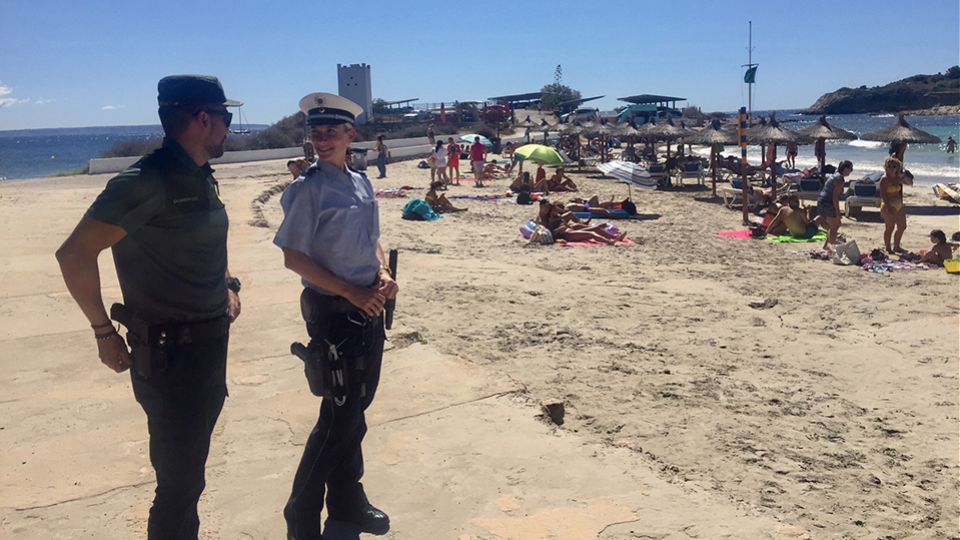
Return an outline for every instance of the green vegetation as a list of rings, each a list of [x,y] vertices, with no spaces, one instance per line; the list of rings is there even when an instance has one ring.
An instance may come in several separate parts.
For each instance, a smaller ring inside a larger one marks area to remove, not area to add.
[[[852,113],[893,112],[906,110],[923,109],[939,106],[960,104],[960,66],[952,66],[943,73],[932,75],[920,74],[887,84],[883,86],[868,88],[865,85],[855,89],[844,87],[820,97],[809,111],[817,113],[833,113],[837,114]]]

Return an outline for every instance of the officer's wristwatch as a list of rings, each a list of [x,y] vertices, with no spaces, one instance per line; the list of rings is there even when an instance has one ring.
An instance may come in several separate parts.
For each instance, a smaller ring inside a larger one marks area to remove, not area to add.
[[[233,276],[226,278],[226,285],[228,289],[236,293],[239,293],[241,289],[241,283],[239,279]]]

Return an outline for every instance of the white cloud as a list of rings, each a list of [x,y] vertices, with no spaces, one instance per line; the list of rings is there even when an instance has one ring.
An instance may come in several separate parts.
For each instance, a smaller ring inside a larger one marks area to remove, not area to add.
[[[7,86],[0,82],[0,108],[15,105],[22,101],[15,98],[9,97],[13,92],[11,88]]]
[[[103,110],[108,111],[114,110],[123,109],[124,109],[126,105],[116,105],[118,106],[112,105],[106,105],[100,108]]]
[[[11,97],[14,91],[10,87],[0,82],[0,108],[13,106],[23,104],[28,104],[43,105],[55,101],[54,99],[42,98],[19,98]]]

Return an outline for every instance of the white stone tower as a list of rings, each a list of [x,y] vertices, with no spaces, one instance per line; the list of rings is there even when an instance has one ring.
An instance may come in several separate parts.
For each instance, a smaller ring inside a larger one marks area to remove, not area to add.
[[[363,108],[364,112],[357,120],[357,124],[365,124],[373,119],[372,108],[373,103],[370,66],[364,63],[347,65],[337,64],[338,76],[339,95],[355,102]]]

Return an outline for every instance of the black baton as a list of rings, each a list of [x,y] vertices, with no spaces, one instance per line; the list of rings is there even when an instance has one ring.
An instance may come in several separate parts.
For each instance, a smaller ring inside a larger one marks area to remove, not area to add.
[[[392,328],[393,317],[396,305],[396,298],[387,301],[385,307],[385,328],[389,330]],[[388,263],[391,275],[396,282],[397,277],[398,252],[395,248],[388,251]]]

